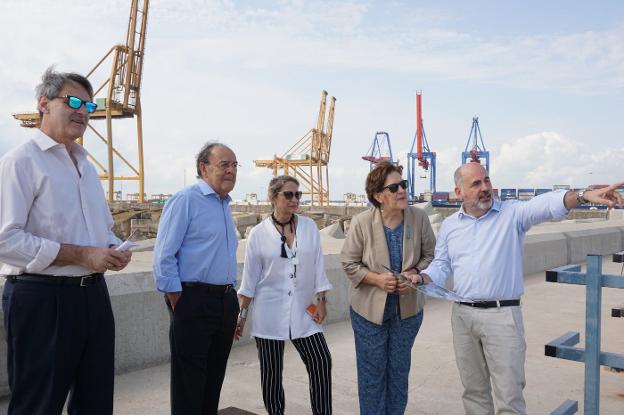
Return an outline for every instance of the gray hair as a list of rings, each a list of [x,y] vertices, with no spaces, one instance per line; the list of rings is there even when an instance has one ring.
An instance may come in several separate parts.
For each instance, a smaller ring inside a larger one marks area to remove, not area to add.
[[[226,148],[233,152],[230,147],[217,141],[209,141],[205,143],[196,157],[196,161],[197,179],[201,178],[200,163],[209,164],[209,159],[212,154],[212,150],[217,147],[221,147]]]
[[[36,98],[38,99],[43,96],[52,99],[58,97],[65,84],[69,82],[74,82],[82,86],[87,92],[92,100],[93,98],[93,88],[89,80],[85,77],[79,74],[70,72],[58,72],[54,70],[54,65],[47,68],[42,77],[41,83],[36,86]],[[41,110],[39,110],[40,117],[43,115]]]
[[[286,183],[290,182],[295,183],[299,188],[300,184],[299,181],[295,177],[288,175],[282,175],[274,177],[270,180],[268,188],[268,198],[271,202],[279,193],[282,189]]]
[[[454,179],[455,185],[456,187],[460,187],[462,183],[463,179],[462,169],[464,165],[461,165],[455,170],[454,175]]]

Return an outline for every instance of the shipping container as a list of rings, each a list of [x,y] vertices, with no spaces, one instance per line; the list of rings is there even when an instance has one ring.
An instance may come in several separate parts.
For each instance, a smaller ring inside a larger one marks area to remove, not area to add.
[[[539,188],[537,189],[535,189],[535,196],[537,196],[542,194],[547,193],[551,191],[551,189]]]
[[[518,189],[518,193],[517,196],[518,200],[528,200],[532,199],[535,195],[535,189],[531,189],[525,188],[527,189]]]
[[[434,192],[432,195],[432,203],[435,204],[447,204],[449,199],[449,195],[448,192]]]
[[[517,199],[517,196],[516,189],[501,189],[500,198],[502,201],[509,200]]]

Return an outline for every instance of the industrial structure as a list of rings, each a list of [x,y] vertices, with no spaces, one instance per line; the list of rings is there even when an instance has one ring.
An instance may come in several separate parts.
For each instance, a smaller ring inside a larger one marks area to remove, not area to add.
[[[398,161],[394,160],[389,133],[382,131],[376,132],[371,146],[365,156],[362,156],[362,159],[370,163],[370,169],[372,170],[376,164],[385,161],[389,161],[393,163],[398,163]]]
[[[485,167],[486,171],[490,172],[490,157],[489,152],[485,147],[479,126],[478,117],[473,117],[471,129],[466,145],[465,149],[462,153],[462,164],[469,162],[474,162],[481,163],[481,159],[485,161]]]
[[[309,195],[311,206],[325,206],[329,204],[329,162],[333,129],[334,113],[336,97],[331,97],[328,112],[327,108],[327,91],[322,90],[320,105],[316,128],[312,128],[300,139],[280,156],[274,155],[273,160],[254,160],[255,165],[272,169],[274,177],[280,174],[288,174],[294,176],[301,182],[303,195]],[[325,117],[327,111],[327,120]]]
[[[417,175],[417,171],[420,170],[419,174],[420,178],[426,178],[429,174],[429,192],[436,193],[436,153],[431,151],[425,134],[422,116],[422,94],[419,90],[416,94],[416,131],[410,151],[407,155],[409,192],[409,196],[412,201],[418,198],[415,187],[415,183]],[[416,152],[413,151],[416,146]]]
[[[87,75],[95,88],[94,97],[103,92],[104,98],[96,98],[97,110],[90,115],[89,130],[106,145],[107,162],[103,163],[97,160],[86,144],[83,136],[78,141],[89,153],[89,157],[100,170],[100,179],[108,181],[107,196],[110,203],[115,199],[115,181],[122,180],[138,181],[138,201],[142,203],[144,199],[144,173],[141,100],[140,95],[144,56],[149,0],[132,0],[125,44],[119,44],[112,47]],[[131,163],[113,144],[113,120],[136,119],[136,132],[138,160],[136,164]],[[13,114],[23,127],[39,127],[41,119],[38,112],[25,114]],[[116,157],[132,172],[128,175],[115,174],[114,164]],[[103,62],[111,62],[110,70],[104,72],[108,77],[100,84],[92,79],[104,69]],[[94,127],[94,120],[105,120],[104,134]]]

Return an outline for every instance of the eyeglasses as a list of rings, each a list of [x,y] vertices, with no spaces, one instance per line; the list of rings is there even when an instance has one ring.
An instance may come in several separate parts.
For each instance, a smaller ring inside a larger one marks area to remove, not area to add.
[[[390,184],[382,188],[382,191],[386,189],[387,189],[392,193],[396,193],[400,187],[405,190],[408,186],[408,182],[407,180],[403,180],[397,183]]]
[[[301,191],[294,191],[296,192],[290,191],[281,191],[283,192],[278,192],[280,193],[288,200],[292,200],[293,197],[296,197],[297,200],[300,200],[302,196],[303,192]]]
[[[217,167],[222,170],[226,170],[229,168],[238,169],[239,165],[240,166],[238,162],[236,161],[232,162],[228,161],[219,161],[221,162],[216,163]]]
[[[97,104],[93,102],[89,101],[85,101],[80,98],[74,96],[68,95],[56,97],[57,98],[66,99],[66,103],[69,107],[74,109],[78,109],[84,104],[87,113],[91,113],[95,112],[97,108]]]

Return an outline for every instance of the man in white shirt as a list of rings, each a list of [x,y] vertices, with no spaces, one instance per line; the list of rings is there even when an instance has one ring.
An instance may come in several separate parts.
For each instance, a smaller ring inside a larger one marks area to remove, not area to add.
[[[4,325],[6,329],[8,373],[11,396],[8,415],[36,415],[61,414],[69,391],[68,413],[74,415],[110,415],[113,411],[114,349],[114,321],[108,292],[103,274],[107,270],[121,271],[129,262],[131,254],[113,249],[121,242],[112,232],[113,222],[97,173],[87,158],[87,152],[74,141],[83,135],[91,112],[95,111],[92,86],[86,78],[74,73],[60,73],[48,68],[37,88],[38,107],[41,117],[41,126],[32,139],[6,153],[0,161],[0,275],[6,276],[3,295]]]
[[[624,182],[598,190],[550,192],[536,197],[526,202],[494,200],[489,175],[479,163],[470,162],[459,167],[455,173],[455,191],[463,203],[459,211],[444,221],[438,234],[434,260],[421,274],[423,281],[444,285],[449,276],[453,275],[454,289],[460,296],[479,301],[453,304],[452,318],[453,340],[457,364],[464,389],[462,397],[466,414],[484,415],[495,414],[491,388],[492,384],[498,414],[526,414],[526,406],[523,394],[525,383],[524,367],[526,347],[520,301],[523,291],[523,243],[526,232],[535,224],[565,217],[569,210],[584,202],[603,203],[610,207],[623,201],[616,191]]]

